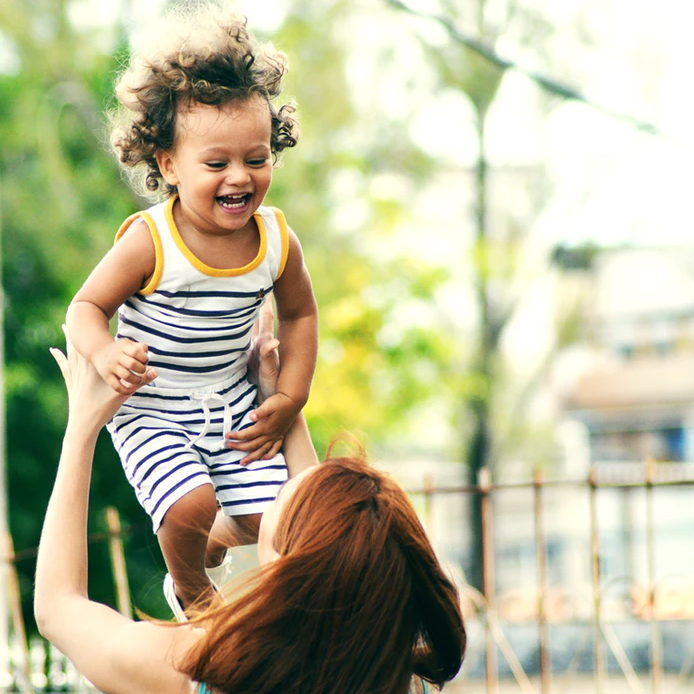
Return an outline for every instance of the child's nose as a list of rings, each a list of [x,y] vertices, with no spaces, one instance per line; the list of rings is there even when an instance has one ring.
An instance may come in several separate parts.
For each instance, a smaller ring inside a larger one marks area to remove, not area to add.
[[[250,175],[247,168],[243,165],[239,164],[240,165],[232,165],[228,166],[227,170],[226,183],[233,185],[238,185],[246,183],[250,180]]]

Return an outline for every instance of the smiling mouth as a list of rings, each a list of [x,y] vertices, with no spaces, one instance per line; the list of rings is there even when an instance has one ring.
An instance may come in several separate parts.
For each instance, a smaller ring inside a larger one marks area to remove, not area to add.
[[[219,204],[224,208],[229,210],[240,209],[244,207],[251,199],[251,193],[245,193],[247,194],[221,196],[216,198]]]

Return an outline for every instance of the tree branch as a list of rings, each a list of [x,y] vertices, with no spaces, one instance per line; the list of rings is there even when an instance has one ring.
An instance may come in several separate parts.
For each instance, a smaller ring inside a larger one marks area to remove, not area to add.
[[[575,88],[565,84],[554,78],[523,67],[511,60],[500,56],[493,48],[459,30],[448,18],[418,11],[410,7],[400,0],[385,0],[386,4],[412,15],[435,22],[442,26],[453,41],[468,48],[502,70],[514,70],[529,78],[543,89],[564,99],[579,102],[611,118],[625,123],[645,133],[661,137],[666,137],[662,130],[652,123],[641,120],[629,114],[617,112],[606,108],[590,100]]]

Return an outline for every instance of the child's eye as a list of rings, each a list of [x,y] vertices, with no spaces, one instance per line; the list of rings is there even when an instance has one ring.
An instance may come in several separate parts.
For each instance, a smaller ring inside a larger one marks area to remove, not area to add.
[[[267,162],[267,158],[257,158],[247,161],[248,165],[251,166],[257,167],[262,166]]]
[[[225,166],[225,162],[206,162],[206,166],[209,168],[214,169],[216,170],[221,169]]]

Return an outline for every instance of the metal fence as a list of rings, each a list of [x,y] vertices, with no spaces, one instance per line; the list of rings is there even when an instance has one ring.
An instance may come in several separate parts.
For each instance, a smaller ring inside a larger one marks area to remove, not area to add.
[[[477,592],[457,573],[469,635],[468,655],[459,677],[447,688],[454,692],[561,694],[568,692],[612,692],[665,694],[694,691],[694,574],[663,575],[658,549],[667,544],[671,554],[694,560],[694,496],[689,500],[694,474],[692,466],[681,464],[626,464],[594,465],[584,479],[546,479],[539,470],[529,481],[494,483],[488,470],[482,470],[477,485],[437,487],[429,482],[410,493],[439,551],[441,531],[436,528],[436,516],[447,503],[464,510],[473,494],[479,495],[483,546],[483,588]],[[27,642],[22,619],[11,538],[5,537],[8,594],[12,618],[11,641],[0,667],[0,690],[24,692],[93,691],[57,650],[39,638]],[[624,520],[623,537],[640,556],[637,569],[620,575],[606,561],[605,499],[618,494],[621,501],[639,495],[634,518]],[[130,616],[131,608],[121,530],[116,510],[107,510],[109,532],[91,538],[92,542],[109,542],[119,611]],[[574,568],[562,575],[550,566],[557,559],[551,551],[557,534],[574,527],[582,529],[588,540],[574,552],[569,567],[585,565],[585,580],[578,580]],[[521,581],[500,562],[503,546],[519,542],[514,532],[522,525],[533,552],[526,559],[532,564],[533,586]],[[674,546],[668,529],[662,527],[662,505],[676,519],[682,516],[670,499],[657,498],[666,490],[679,490],[680,502],[692,510],[691,544],[687,526]],[[514,516],[509,519],[504,494],[524,494]],[[455,572],[461,558],[447,546],[441,554]],[[548,503],[549,494],[564,493],[560,502]],[[567,516],[561,530],[557,531],[557,518]],[[576,503],[576,494],[586,496],[586,504]]]
[[[663,575],[659,568],[658,546],[666,540],[658,510],[666,503],[669,515],[676,513],[671,499],[657,498],[673,488],[686,495],[679,501],[694,509],[694,498],[686,499],[694,482],[694,469],[690,464],[634,463],[595,464],[584,479],[546,479],[538,469],[531,480],[508,483],[493,483],[489,469],[481,470],[477,485],[437,487],[429,483],[410,492],[428,529],[433,530],[436,507],[447,497],[463,505],[473,495],[479,495],[481,511],[483,583],[481,592],[459,581],[469,633],[469,651],[455,691],[515,691],[538,694],[578,691],[585,692],[625,692],[663,694],[694,691],[694,574]],[[584,557],[588,575],[584,582],[568,575],[550,578],[548,568],[547,494],[560,490],[566,499],[586,494],[587,504],[562,503],[559,511],[570,515],[569,524],[583,528],[587,537]],[[511,518],[511,523],[524,516],[532,544],[535,585],[509,586],[509,580],[502,581],[497,563],[504,538],[499,536],[498,526],[509,526],[502,503],[503,495],[513,491],[526,493],[521,515]],[[600,496],[632,500],[639,493],[638,519],[631,519],[622,536],[638,547],[640,570],[621,575],[606,568],[604,508]],[[676,546],[668,540],[669,550],[694,558],[694,532]],[[572,515],[579,508],[585,512],[580,518]],[[680,563],[694,567],[692,560]]]

